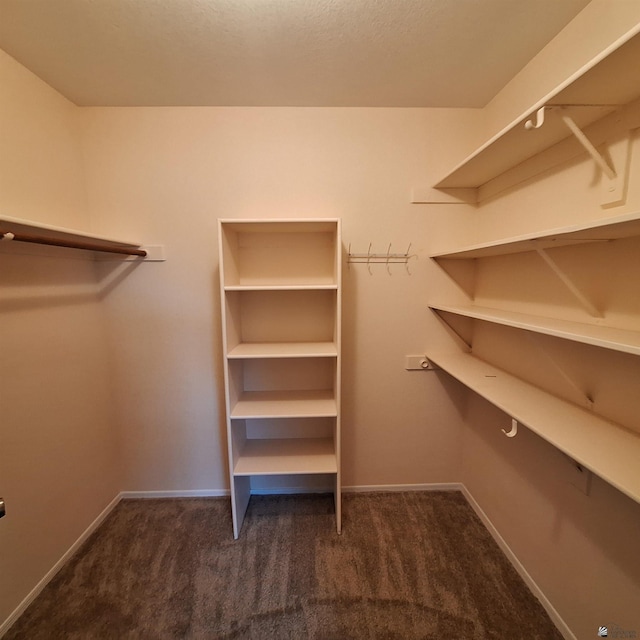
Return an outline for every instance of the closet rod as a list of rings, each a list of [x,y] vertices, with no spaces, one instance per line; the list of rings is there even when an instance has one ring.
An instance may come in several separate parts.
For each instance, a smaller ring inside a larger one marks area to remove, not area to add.
[[[147,253],[145,250],[133,247],[119,246],[115,245],[109,246],[84,241],[59,239],[51,237],[9,232],[0,230],[0,240],[11,240],[21,242],[47,245],[86,250],[137,256],[146,257]]]

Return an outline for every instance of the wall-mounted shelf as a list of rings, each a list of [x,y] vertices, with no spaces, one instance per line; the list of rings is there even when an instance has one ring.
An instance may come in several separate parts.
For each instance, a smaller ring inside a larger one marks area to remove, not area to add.
[[[640,503],[640,474],[637,467],[640,456],[640,434],[633,432],[577,406],[556,397],[466,353],[428,353],[427,357],[435,365],[490,402],[579,463],[634,500]]]
[[[640,331],[634,331],[545,317],[471,305],[459,306],[433,304],[429,307],[437,312],[443,312],[530,331],[631,354],[640,355]]]
[[[640,236],[640,212],[634,212],[583,224],[563,227],[541,232],[521,235],[448,251],[431,254],[432,259],[464,259],[489,257],[587,243],[613,240],[636,236]]]
[[[543,127],[532,130],[525,129],[525,122],[531,119],[542,106],[550,107],[571,118],[581,129],[585,128],[625,105],[633,103],[640,98],[640,75],[637,70],[640,57],[640,26],[603,52],[471,154],[433,186],[438,189],[466,188],[478,190],[495,178],[571,136],[562,118],[549,117]],[[482,200],[482,194],[478,192],[476,201]]]
[[[90,252],[91,256],[110,254],[116,254],[138,260],[153,261],[164,261],[164,246],[143,246],[139,243],[114,239],[84,232],[6,216],[0,216],[0,242],[7,245],[16,243],[21,244],[52,246],[74,249]]]

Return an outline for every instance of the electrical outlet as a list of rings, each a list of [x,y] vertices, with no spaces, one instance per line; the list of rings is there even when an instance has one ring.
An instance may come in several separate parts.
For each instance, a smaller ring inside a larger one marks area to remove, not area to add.
[[[406,356],[405,363],[405,370],[433,370],[434,368],[425,355],[410,355]]]

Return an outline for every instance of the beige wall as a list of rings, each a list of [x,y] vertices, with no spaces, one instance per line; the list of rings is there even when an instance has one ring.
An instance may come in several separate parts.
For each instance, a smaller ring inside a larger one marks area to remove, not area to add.
[[[0,521],[0,622],[11,613],[116,495],[119,489],[106,344],[106,332],[100,302],[100,285],[91,261],[71,258],[68,252],[3,246],[0,250],[0,402],[0,493],[7,503],[7,516]],[[76,108],[0,51],[0,204],[3,214],[63,226],[87,228],[82,164],[77,132]]]
[[[423,352],[438,327],[426,310],[426,289],[439,275],[426,256],[436,212],[430,216],[410,203],[411,187],[430,179],[440,155],[451,156],[454,150],[442,132],[471,130],[479,114],[470,111],[369,109],[151,108],[119,109],[82,109],[83,138],[91,212],[106,234],[125,233],[166,245],[167,263],[142,265],[107,296],[104,304],[109,316],[122,439],[126,462],[125,487],[130,490],[219,490],[228,487],[226,475],[220,337],[216,222],[218,217],[341,217],[345,250],[350,243],[353,251],[386,251],[389,243],[399,252],[412,245],[411,275],[397,265],[389,276],[384,266],[374,267],[370,276],[364,264],[344,269],[343,476],[345,486],[455,481],[458,476],[458,412],[433,375],[404,371],[404,355]]]

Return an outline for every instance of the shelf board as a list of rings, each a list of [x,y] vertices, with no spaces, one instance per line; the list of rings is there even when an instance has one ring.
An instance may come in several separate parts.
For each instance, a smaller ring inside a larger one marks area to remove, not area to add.
[[[298,439],[247,439],[237,461],[233,472],[234,476],[270,475],[291,474],[337,474],[337,459],[332,438],[300,438]]]
[[[462,188],[477,188],[535,155],[551,147],[571,135],[569,131],[561,122],[551,118],[539,129],[527,131],[523,124],[542,106],[563,106],[563,114],[570,115],[581,128],[585,127],[623,105],[631,103],[640,96],[640,85],[636,62],[640,57],[640,36],[637,28],[630,32],[580,69],[550,93],[472,153],[433,186],[439,189]]]
[[[583,224],[562,227],[537,233],[530,233],[494,241],[469,246],[460,249],[432,254],[431,258],[462,259],[490,257],[579,244],[604,241],[610,241],[635,236],[640,236],[640,212],[634,212]]]
[[[524,123],[542,106],[563,106],[566,114],[571,116],[582,129],[623,105],[631,103],[640,96],[640,76],[637,71],[637,61],[640,57],[640,37],[636,28],[584,66],[540,101],[477,149],[433,186],[437,188],[478,188],[492,179],[570,136],[569,130],[560,122],[550,118],[541,128],[529,131],[524,129]]]
[[[309,233],[336,232],[338,225],[338,220],[334,218],[298,218],[266,219],[231,219],[220,219],[219,221],[224,228],[237,232],[244,233],[259,233],[263,234],[276,233],[296,233],[307,232]]]
[[[490,402],[579,463],[634,500],[640,503],[640,435],[577,406],[556,397],[468,354],[462,353],[428,353],[427,357],[435,365]]]
[[[471,305],[462,306],[442,305],[433,304],[429,307],[435,311],[439,311],[526,330],[631,354],[640,355],[640,332],[603,326],[538,316]]]
[[[1,215],[0,218],[0,228],[5,231],[16,232],[21,232],[31,234],[36,234],[44,232],[49,236],[62,240],[81,241],[85,241],[105,246],[106,247],[113,246],[127,248],[138,248],[142,244],[134,242],[119,240],[72,229]]]
[[[335,290],[339,287],[335,282],[327,283],[310,283],[305,283],[262,283],[244,284],[224,285],[224,291],[288,291],[311,290]]]
[[[332,342],[294,342],[286,343],[270,342],[268,343],[243,343],[238,345],[229,351],[227,355],[229,359],[274,358],[334,357],[338,356],[336,344]]]
[[[286,391],[256,391],[244,392],[239,400],[232,409],[230,417],[234,419],[241,419],[303,417],[337,417],[337,403],[333,391],[329,390],[295,391]]]

